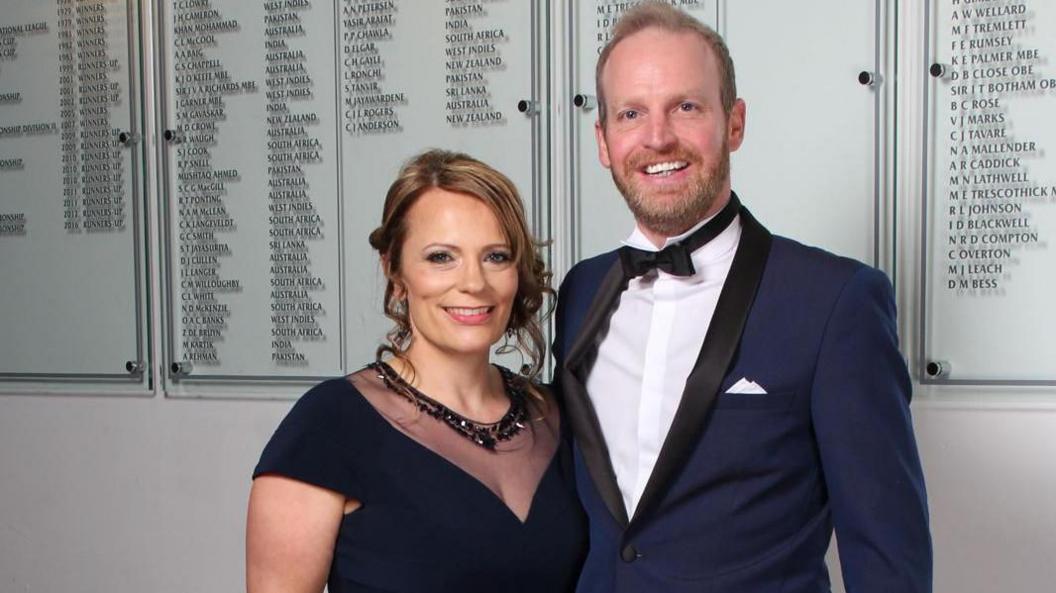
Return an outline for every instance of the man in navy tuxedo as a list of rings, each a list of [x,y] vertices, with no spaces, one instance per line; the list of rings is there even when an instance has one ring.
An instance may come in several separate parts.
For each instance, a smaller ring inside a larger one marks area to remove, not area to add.
[[[730,188],[729,154],[743,142],[746,106],[736,95],[733,65],[723,40],[711,29],[663,2],[648,2],[626,13],[600,56],[597,70],[599,154],[636,218],[636,227],[621,249],[576,264],[561,285],[557,315],[557,379],[574,433],[577,486],[590,520],[590,551],[578,585],[581,593],[644,592],[816,593],[831,588],[824,557],[835,527],[845,586],[850,593],[924,593],[931,590],[931,552],[926,496],[909,413],[911,382],[898,348],[893,293],[887,277],[875,268],[770,234],[741,204]]]

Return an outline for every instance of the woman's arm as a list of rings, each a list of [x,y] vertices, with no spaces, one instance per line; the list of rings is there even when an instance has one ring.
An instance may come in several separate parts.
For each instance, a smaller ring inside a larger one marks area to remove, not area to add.
[[[277,475],[260,475],[253,481],[248,508],[246,543],[246,580],[248,593],[319,593],[323,590],[331,564],[337,532],[347,506],[345,496],[337,492]]]

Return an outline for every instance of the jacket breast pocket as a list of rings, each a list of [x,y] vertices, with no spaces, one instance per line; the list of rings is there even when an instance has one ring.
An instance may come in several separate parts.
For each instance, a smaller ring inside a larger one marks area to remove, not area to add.
[[[743,411],[764,410],[782,410],[788,408],[794,399],[795,393],[790,391],[759,394],[751,393],[722,393],[716,398],[715,410]]]

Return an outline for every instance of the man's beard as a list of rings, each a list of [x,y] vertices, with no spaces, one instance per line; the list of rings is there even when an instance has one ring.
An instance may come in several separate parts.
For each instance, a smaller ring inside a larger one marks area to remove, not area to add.
[[[703,219],[718,199],[730,172],[730,155],[727,141],[724,137],[717,162],[707,169],[702,169],[702,159],[700,154],[690,149],[680,148],[669,154],[652,154],[636,156],[627,160],[622,168],[613,166],[610,170],[614,182],[626,201],[636,221],[651,231],[668,237],[678,235]],[[698,174],[693,177],[676,199],[668,195],[661,199],[646,192],[635,182],[635,173],[648,164],[661,161],[684,161],[698,167]],[[631,173],[625,177],[622,172]]]

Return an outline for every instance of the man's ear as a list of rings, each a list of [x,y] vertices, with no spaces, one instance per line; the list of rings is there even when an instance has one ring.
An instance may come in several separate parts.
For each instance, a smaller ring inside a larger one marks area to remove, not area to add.
[[[727,121],[728,147],[730,152],[736,151],[741,145],[744,139],[746,120],[746,105],[743,99],[738,98],[732,107]]]
[[[610,159],[606,140],[605,140],[603,124],[600,119],[595,121],[594,127],[598,149],[599,160],[604,167],[611,168],[611,161]]]

